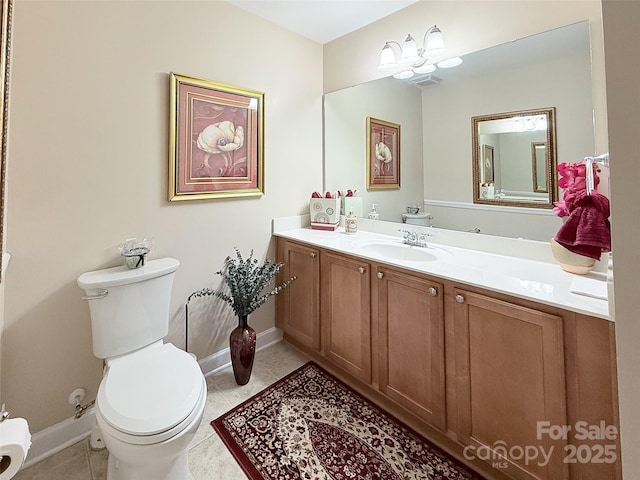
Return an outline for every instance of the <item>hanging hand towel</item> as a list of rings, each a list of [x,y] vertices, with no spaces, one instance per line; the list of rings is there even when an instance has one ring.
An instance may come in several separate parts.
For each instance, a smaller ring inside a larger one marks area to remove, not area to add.
[[[565,199],[565,203],[570,216],[560,228],[555,236],[555,240],[571,252],[599,260],[603,252],[611,251],[610,223],[608,219],[610,214],[609,207],[609,199],[595,190],[589,196],[583,189]]]

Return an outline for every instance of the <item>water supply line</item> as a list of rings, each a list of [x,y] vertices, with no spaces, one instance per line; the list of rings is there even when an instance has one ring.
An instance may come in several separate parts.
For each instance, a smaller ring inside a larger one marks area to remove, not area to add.
[[[3,403],[0,409],[0,423],[1,423],[6,420],[10,417],[10,413],[5,409],[5,404]]]
[[[79,403],[75,405],[75,412],[74,417],[75,419],[79,419],[85,414],[87,409],[88,409],[95,404],[95,400],[92,400],[92,401],[84,405],[80,405]]]

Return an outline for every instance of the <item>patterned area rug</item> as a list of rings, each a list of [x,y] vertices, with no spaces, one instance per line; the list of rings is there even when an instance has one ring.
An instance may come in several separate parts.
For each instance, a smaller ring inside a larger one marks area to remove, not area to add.
[[[309,362],[300,368],[211,423],[250,479],[255,480],[379,480],[476,480],[484,478],[472,472],[402,423],[383,411],[313,362]]]

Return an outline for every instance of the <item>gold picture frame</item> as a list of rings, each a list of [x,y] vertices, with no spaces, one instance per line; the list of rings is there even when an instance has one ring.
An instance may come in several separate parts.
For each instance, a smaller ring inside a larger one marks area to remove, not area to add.
[[[170,73],[170,116],[169,201],[194,200],[240,197],[255,197],[264,195],[264,93],[257,91],[178,74]]]
[[[12,20],[13,0],[1,0],[0,5],[0,22],[1,26],[0,41],[0,130],[1,134],[0,149],[0,282],[1,280],[2,251],[4,250],[3,241],[4,210],[5,192],[8,132],[9,108],[11,45]]]

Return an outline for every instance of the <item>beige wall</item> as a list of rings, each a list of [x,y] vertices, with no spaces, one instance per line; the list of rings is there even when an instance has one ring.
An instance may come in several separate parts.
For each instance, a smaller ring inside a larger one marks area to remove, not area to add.
[[[640,128],[640,57],[637,52],[640,41],[640,1],[616,1],[604,0],[603,5],[604,40],[606,60],[606,88],[611,170],[612,243],[614,252],[616,336],[617,347],[623,469],[624,479],[636,479],[640,470],[640,387],[640,349],[638,345],[640,337],[640,319],[638,313],[638,267],[640,263],[640,251],[637,246],[640,235],[640,203],[638,199],[638,180],[640,176],[640,158],[638,154],[638,136]]]
[[[272,251],[270,228],[271,218],[305,212],[309,192],[322,188],[322,46],[221,2],[147,1],[96,2],[18,1],[15,7],[10,148],[8,172],[7,249],[12,255],[11,269],[6,280],[2,374],[3,398],[13,415],[27,417],[33,433],[71,416],[74,410],[66,401],[73,388],[84,385],[93,399],[101,377],[101,362],[92,355],[89,312],[75,279],[85,271],[117,265],[116,245],[127,237],[153,237],[156,247],[151,257],[173,256],[181,261],[171,300],[172,340],[183,346],[185,298],[195,289],[218,284],[213,274],[236,245],[246,254],[252,247],[260,259]],[[261,199],[167,202],[169,91],[169,71],[265,91],[265,164],[266,194]],[[232,318],[195,318],[193,331],[206,336],[209,328],[223,331],[207,343],[212,349],[225,347]],[[273,302],[250,317],[256,330],[262,331],[274,325]],[[226,321],[227,329],[216,325]]]

